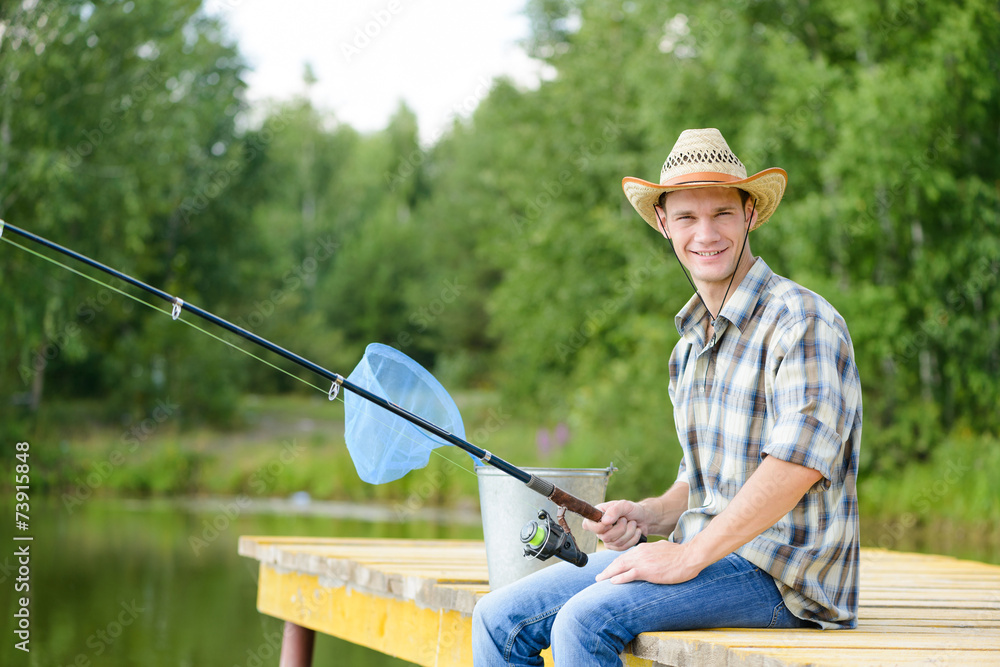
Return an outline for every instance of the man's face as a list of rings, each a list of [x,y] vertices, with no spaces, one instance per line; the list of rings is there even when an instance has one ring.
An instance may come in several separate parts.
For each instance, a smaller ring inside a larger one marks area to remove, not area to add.
[[[663,209],[657,207],[666,231],[682,264],[687,268],[700,290],[712,288],[720,284],[725,290],[736,268],[746,232],[750,202],[744,207],[739,193],[735,188],[711,187],[676,191],[668,194]],[[748,239],[743,258],[745,264],[753,263]]]

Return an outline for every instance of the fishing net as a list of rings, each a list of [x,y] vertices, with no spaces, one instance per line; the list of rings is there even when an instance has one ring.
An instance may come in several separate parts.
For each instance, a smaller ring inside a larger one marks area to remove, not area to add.
[[[396,480],[413,470],[427,466],[433,450],[448,443],[406,420],[345,389],[345,439],[353,462],[361,479],[371,484],[381,484]],[[457,407],[446,390],[428,371],[404,354],[389,346],[373,343],[367,347],[363,358],[347,379],[351,382],[415,414],[464,440],[465,434],[462,418]]]

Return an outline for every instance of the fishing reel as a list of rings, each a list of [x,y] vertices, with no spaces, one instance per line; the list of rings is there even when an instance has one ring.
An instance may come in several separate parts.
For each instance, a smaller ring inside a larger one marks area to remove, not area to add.
[[[544,509],[538,511],[538,520],[532,520],[525,524],[520,533],[520,539],[524,546],[524,556],[544,561],[553,556],[573,564],[579,567],[585,566],[588,561],[588,555],[578,549],[576,542],[562,516],[564,508],[560,508],[559,522],[555,521]]]

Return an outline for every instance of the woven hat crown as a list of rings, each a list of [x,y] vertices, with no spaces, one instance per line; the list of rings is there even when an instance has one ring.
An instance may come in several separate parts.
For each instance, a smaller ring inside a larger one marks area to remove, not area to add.
[[[662,166],[659,184],[634,177],[625,177],[622,182],[623,191],[634,208],[651,227],[659,231],[659,224],[654,209],[663,193],[696,188],[721,187],[738,188],[750,194],[755,200],[756,220],[750,229],[756,229],[771,217],[781,200],[787,184],[787,173],[782,169],[773,166],[748,177],[746,168],[733,152],[717,128],[683,130]]]
[[[676,182],[677,178],[691,173],[715,172],[722,173],[744,180],[747,176],[746,168],[732,151],[719,130],[712,128],[686,130],[682,132],[664,163],[661,170],[660,183]]]

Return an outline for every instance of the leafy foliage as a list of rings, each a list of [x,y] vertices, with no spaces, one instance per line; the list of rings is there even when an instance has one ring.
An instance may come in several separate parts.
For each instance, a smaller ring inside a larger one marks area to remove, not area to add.
[[[774,220],[753,234],[753,247],[775,270],[827,296],[851,327],[865,391],[865,467],[889,471],[912,459],[927,459],[947,432],[997,433],[1000,398],[1000,137],[1000,10],[992,2],[794,2],[530,1],[530,51],[548,65],[550,77],[534,90],[499,79],[479,107],[431,146],[419,144],[415,115],[402,105],[384,131],[362,135],[300,99],[264,110],[261,122],[240,124],[243,64],[236,48],[192,0],[159,0],[147,3],[39,3],[4,9],[0,61],[0,215],[175,292],[342,373],[352,367],[369,341],[388,342],[435,369],[447,385],[499,387],[505,404],[544,425],[564,421],[577,433],[611,434],[610,451],[629,451],[652,488],[672,481],[673,426],[666,392],[667,356],[677,337],[672,317],[692,293],[661,239],[635,215],[619,188],[626,174],[652,178],[682,128],[718,126],[751,172],[776,165],[790,172],[790,187]],[[142,417],[158,399],[185,397],[183,413],[191,419],[231,420],[238,393],[288,391],[299,383],[234,354],[216,352],[201,334],[179,335],[163,317],[4,246],[0,298],[5,346],[0,360],[5,395],[40,408],[42,394],[101,395],[111,413]]]

